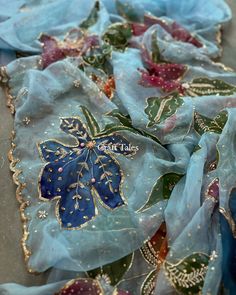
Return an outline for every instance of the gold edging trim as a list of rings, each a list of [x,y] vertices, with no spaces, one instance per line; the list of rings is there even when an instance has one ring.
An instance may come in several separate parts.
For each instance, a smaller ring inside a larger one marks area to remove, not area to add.
[[[27,226],[27,224],[29,220],[24,212],[27,207],[29,207],[30,203],[29,201],[25,201],[22,196],[22,192],[25,187],[26,187],[26,183],[22,183],[19,179],[19,175],[23,172],[15,167],[20,161],[20,160],[14,157],[13,153],[16,146],[14,142],[15,133],[13,130],[12,134],[11,141],[11,148],[9,152],[8,153],[8,158],[10,162],[10,169],[13,173],[13,181],[16,185],[17,186],[16,191],[16,198],[20,205],[20,215],[23,227],[23,236],[21,239],[21,245],[23,250],[24,256],[24,258],[28,272],[36,274],[37,272],[29,268],[28,263],[28,261],[32,253],[29,249],[26,244],[26,242],[29,236],[29,232]]]
[[[13,104],[14,99],[10,92],[10,88],[8,83],[10,79],[8,75],[6,70],[6,66],[2,66],[1,68],[0,66],[0,81],[3,91],[4,89],[4,93],[6,96],[7,100],[6,104],[8,108],[9,107],[11,114],[14,115],[15,113],[15,107],[14,102]]]
[[[19,179],[19,176],[22,172],[22,170],[17,169],[16,165],[20,162],[20,159],[14,157],[14,152],[16,145],[14,142],[15,135],[15,131],[13,130],[10,137],[11,143],[11,147],[8,153],[8,159],[10,163],[9,166],[11,172],[13,173],[12,176],[13,181],[16,186],[16,199],[20,206],[19,205],[20,216],[22,224],[22,229],[23,235],[21,239],[21,246],[23,251],[26,268],[29,273],[34,274],[39,274],[35,270],[31,269],[28,264],[29,259],[32,253],[26,244],[27,238],[28,240],[29,234],[27,224],[29,220],[25,213],[25,209],[30,205],[30,201],[25,201],[22,195],[22,192],[26,186],[26,183],[22,183]],[[0,86],[3,89],[6,96],[6,106],[9,107],[11,113],[14,117],[15,112],[14,99],[10,92],[10,88],[9,83],[10,78],[7,73],[6,67],[2,66],[0,69]]]

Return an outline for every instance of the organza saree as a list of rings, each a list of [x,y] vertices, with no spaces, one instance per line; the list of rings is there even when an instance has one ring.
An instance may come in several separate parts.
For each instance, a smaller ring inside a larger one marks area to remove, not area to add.
[[[235,175],[235,139],[236,75],[232,70],[212,60],[220,56],[220,25],[231,19],[230,8],[222,0],[200,1],[83,1],[43,1],[13,1],[6,5],[0,1],[2,8],[0,15],[1,82],[7,93],[7,103],[14,116],[14,136],[9,156],[23,223],[22,245],[28,270],[35,274],[51,269],[47,284],[40,287],[25,287],[12,283],[0,285],[0,293],[8,295],[97,294],[220,294],[234,294],[235,284]]]

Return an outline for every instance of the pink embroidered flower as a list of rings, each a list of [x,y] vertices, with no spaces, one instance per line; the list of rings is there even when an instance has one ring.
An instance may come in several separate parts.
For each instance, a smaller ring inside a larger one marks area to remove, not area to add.
[[[54,295],[73,295],[71,294],[78,295],[98,295],[105,294],[105,290],[104,290],[102,285],[98,280],[89,278],[80,278],[78,279],[72,280],[70,281],[57,293]],[[112,293],[112,295],[133,295],[128,291],[117,290],[116,287]]]
[[[190,43],[195,46],[195,47],[200,48],[204,45],[183,27],[179,24],[176,22],[168,23],[168,22],[156,17],[146,14],[145,14],[144,18],[144,22],[143,24],[137,23],[132,23],[131,28],[132,26],[132,31],[134,36],[138,36],[142,35],[145,31],[153,25],[158,24],[175,39],[178,41],[181,41],[186,43]]]
[[[219,199],[219,179],[217,178],[215,178],[209,185],[207,189],[206,194],[205,193],[206,198],[209,197],[215,199],[217,202]]]
[[[181,94],[183,94],[185,90],[180,81],[180,80],[185,73],[187,69],[186,65],[171,63],[158,63],[160,64],[155,63],[151,60],[146,52],[144,52],[143,55],[144,62],[146,66],[146,70],[138,69],[141,73],[141,78],[139,84],[145,87],[155,87],[159,88],[166,93],[170,92],[177,91]]]
[[[98,46],[98,38],[96,35],[88,36],[84,35],[81,31],[75,30],[70,32],[68,36],[62,41],[60,41],[55,38],[51,36],[42,34],[39,40],[42,44],[43,51],[42,52],[42,67],[45,68],[52,63],[65,58],[66,57],[74,57],[84,55],[87,51],[93,47]]]

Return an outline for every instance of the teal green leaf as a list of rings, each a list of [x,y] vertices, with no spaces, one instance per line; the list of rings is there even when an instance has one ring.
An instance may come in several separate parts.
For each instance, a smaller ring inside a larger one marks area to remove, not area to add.
[[[145,137],[147,137],[160,144],[160,140],[157,137],[150,133],[144,130],[137,128],[133,127],[132,122],[132,121],[129,115],[126,115],[126,116],[120,113],[118,109],[116,109],[107,114],[107,116],[109,116],[114,117],[118,119],[122,125],[127,127],[131,129],[128,130],[134,133],[139,134]],[[110,128],[106,128],[107,131]]]
[[[129,255],[124,257],[119,260],[112,263],[87,272],[90,278],[95,278],[100,275],[107,275],[109,278],[111,282],[111,285],[114,286],[118,284],[123,277],[124,275],[130,267],[132,263],[133,259],[133,253]]]
[[[99,1],[96,1],[94,6],[90,14],[87,19],[80,24],[80,27],[86,29],[87,29],[95,24],[96,24],[96,23],[98,19],[100,7]]]
[[[140,18],[136,12],[136,11],[132,5],[128,3],[128,0],[124,5],[121,1],[117,0],[116,1],[116,8],[119,14],[126,19],[133,22],[139,22],[140,20]]]
[[[115,109],[110,112],[106,114],[108,115],[106,116],[114,117],[118,119],[122,125],[129,127],[132,127],[132,124],[131,119],[129,115],[126,115],[126,116],[121,113],[120,113],[118,109]]]
[[[153,97],[148,98],[147,101],[147,106],[145,109],[145,113],[148,115],[149,121],[148,127],[152,127],[153,125],[161,123],[174,114],[175,114],[178,108],[183,105],[184,102],[183,99],[178,96],[178,94],[174,94],[163,98]]]
[[[85,63],[92,66],[96,68],[101,68],[104,70],[105,70],[104,66],[105,66],[106,61],[110,58],[112,50],[112,47],[106,44],[101,47],[101,52],[93,52],[89,55],[88,56],[84,56],[82,57]]]
[[[154,63],[159,63],[164,61],[161,59],[161,55],[160,50],[158,44],[157,37],[157,33],[155,32],[157,31],[153,32],[152,36],[152,40],[151,45],[152,50],[151,54],[152,60]]]
[[[88,125],[90,132],[92,136],[96,136],[100,131],[99,125],[98,124],[96,120],[89,110],[84,106],[81,106],[81,109],[84,115]]]
[[[128,131],[133,133],[138,134],[142,136],[147,137],[160,144],[160,142],[158,138],[150,133],[144,130],[142,130],[138,128],[133,127],[132,122],[132,121],[129,115],[124,115],[121,113],[120,113],[118,109],[115,109],[108,113],[107,112],[107,116],[112,117],[118,119],[120,123],[118,124],[115,123],[107,124],[103,130],[98,134],[100,136],[105,135],[109,135],[115,132],[122,131]]]
[[[151,134],[145,131],[137,129],[136,128],[122,125],[113,124],[109,124],[104,128],[105,129],[96,136],[110,135],[116,132],[123,131],[127,131],[132,132],[132,133],[141,135],[149,138],[160,144],[160,142],[158,138]]]
[[[189,85],[190,87],[186,89],[186,93],[190,96],[196,96],[217,95],[223,95],[221,96],[231,95],[235,93],[236,91],[236,87],[225,82],[221,80],[217,79],[199,78],[195,78]]]
[[[141,212],[151,207],[161,201],[169,199],[171,194],[174,187],[183,176],[183,175],[173,173],[170,173],[163,175],[159,178],[157,180],[150,194],[146,203],[137,211]]]
[[[110,25],[106,31],[103,35],[102,38],[105,43],[110,45],[114,48],[118,50],[123,50],[128,46],[128,42],[129,40],[132,36],[132,32],[130,24],[126,23],[115,23],[111,25]]]
[[[164,266],[165,272],[167,276],[170,281],[181,294],[200,294],[203,286],[205,276],[207,271],[209,260],[209,256],[203,253],[195,253],[174,264],[170,263],[167,261],[164,262]]]
[[[156,285],[157,271],[155,268],[153,271],[149,273],[142,285],[141,288],[141,295],[153,295],[155,288]]]
[[[98,134],[97,136],[110,135],[116,132],[123,131],[127,131],[134,132],[134,129],[129,127],[123,126],[125,125],[109,124],[108,126],[107,124],[103,131]]]
[[[222,131],[226,123],[228,118],[228,114],[226,110],[222,111],[216,116],[212,119],[206,117],[199,114],[200,113],[195,112],[194,117],[194,127],[198,134],[201,135],[205,133],[206,132],[214,132],[220,134]]]

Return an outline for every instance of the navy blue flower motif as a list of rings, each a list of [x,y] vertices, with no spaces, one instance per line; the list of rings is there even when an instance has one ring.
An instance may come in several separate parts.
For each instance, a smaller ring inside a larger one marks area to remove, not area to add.
[[[91,113],[87,109],[83,107],[83,111],[89,127],[90,134],[80,118],[76,117],[62,118],[60,128],[66,133],[76,138],[77,144],[72,146],[66,145],[55,140],[48,140],[39,144],[39,150],[43,160],[47,162],[41,173],[39,180],[39,195],[41,200],[50,201],[57,199],[56,208],[56,215],[62,227],[68,229],[78,229],[85,225],[98,214],[96,204],[97,200],[107,209],[113,210],[125,204],[125,200],[121,191],[121,186],[123,175],[118,162],[111,154],[118,153],[127,156],[134,154],[134,151],[128,141],[123,137],[115,133],[108,135],[99,135],[100,129],[97,123]]]

